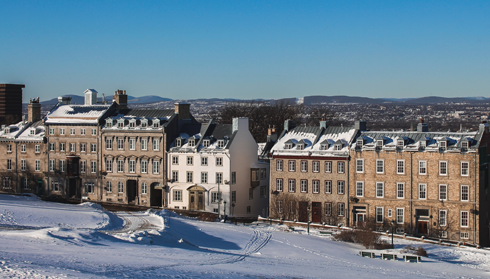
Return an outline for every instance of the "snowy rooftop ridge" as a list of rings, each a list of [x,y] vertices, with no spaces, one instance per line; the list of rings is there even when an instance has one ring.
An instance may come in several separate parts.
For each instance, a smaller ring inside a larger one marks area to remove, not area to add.
[[[72,123],[97,123],[97,121],[112,105],[100,105],[63,105],[59,106],[48,114],[45,121],[47,124],[54,123],[61,123],[65,122]]]

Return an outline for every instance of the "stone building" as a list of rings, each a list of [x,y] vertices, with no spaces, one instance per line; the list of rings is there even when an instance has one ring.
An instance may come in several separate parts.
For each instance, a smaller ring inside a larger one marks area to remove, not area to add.
[[[417,131],[409,132],[361,131],[350,149],[350,197],[349,211],[352,215],[350,226],[358,227],[368,225],[381,231],[394,229],[399,233],[406,233],[478,244],[487,246],[489,238],[488,223],[488,167],[487,163],[489,138],[488,123],[480,124],[478,132],[429,132],[426,124],[422,122],[417,126]]]
[[[356,123],[356,127],[341,127],[327,126],[327,121],[321,121],[319,126],[302,127],[294,127],[292,120],[286,120],[284,127],[284,131],[280,134],[276,143],[270,152],[271,162],[271,183],[270,213],[271,217],[302,222],[326,223],[335,225],[348,223],[347,213],[349,192],[349,147],[359,128],[360,123]]]

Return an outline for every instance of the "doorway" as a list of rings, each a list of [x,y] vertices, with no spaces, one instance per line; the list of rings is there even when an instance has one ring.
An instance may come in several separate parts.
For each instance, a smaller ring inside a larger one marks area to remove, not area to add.
[[[77,179],[75,178],[69,178],[68,181],[68,197],[71,198],[77,198]]]
[[[163,195],[162,192],[162,188],[158,182],[157,182],[150,184],[150,206],[161,207],[162,207],[162,199]]]
[[[135,204],[135,202],[137,194],[137,184],[136,180],[127,180],[127,192],[128,204]]]
[[[299,212],[298,221],[301,222],[307,222],[308,220],[308,202],[299,202]]]
[[[319,202],[312,202],[312,222],[315,223],[320,223],[321,221],[321,203]]]
[[[428,221],[420,221],[419,219],[417,227],[418,233],[418,234],[422,234],[426,235],[428,232]]]
[[[189,210],[204,210],[204,192],[203,188],[197,186],[193,186],[193,187],[188,188],[189,196]]]

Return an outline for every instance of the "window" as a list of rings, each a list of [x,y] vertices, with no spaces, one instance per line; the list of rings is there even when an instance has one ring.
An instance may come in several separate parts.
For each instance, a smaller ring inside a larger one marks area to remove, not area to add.
[[[60,172],[65,172],[65,160],[60,160],[59,165],[60,163]]]
[[[445,201],[446,199],[447,201],[447,185],[439,185],[439,200]]]
[[[141,168],[141,173],[147,173],[148,171],[148,162],[147,160],[143,160],[140,162]]]
[[[94,136],[97,134],[96,129],[91,129],[91,135]]]
[[[136,126],[136,124],[135,120],[131,119],[133,120],[130,120],[129,124],[129,128],[135,128]]]
[[[60,128],[60,135],[65,135],[65,129],[64,128]]]
[[[382,182],[376,182],[376,197],[379,198],[383,198],[384,196],[384,183]]]
[[[345,182],[343,181],[338,181],[338,194],[344,194],[345,192]]]
[[[55,143],[49,143],[49,151],[55,151]],[[9,151],[8,149],[7,151]]]
[[[440,210],[439,213],[439,225],[442,226],[446,226],[447,224],[447,211],[445,210]]]
[[[325,172],[330,173],[332,172],[332,163],[331,161],[327,161],[326,163],[325,161]]]
[[[249,200],[253,200],[253,191],[254,189],[253,188],[249,188]]]
[[[156,160],[154,161],[153,162],[153,174],[159,174],[160,170],[160,161]]]
[[[70,128],[70,135],[75,135],[75,128]]]
[[[217,203],[219,200],[219,196],[218,192],[211,192],[211,202],[213,203]]]
[[[154,120],[153,123],[153,128],[159,128],[160,126],[160,124],[159,120]]]
[[[359,197],[363,197],[364,189],[364,182],[360,181],[356,182],[356,196]]]
[[[11,177],[3,177],[3,188],[6,189],[10,189],[12,188],[12,184]]]
[[[425,184],[419,184],[419,199],[421,199],[425,200],[426,198],[427,189],[427,185]]]
[[[376,160],[376,173],[382,174],[383,172],[384,174],[384,161],[382,160]]]
[[[83,135],[87,134],[86,133],[86,129],[85,128],[81,128],[80,130],[80,134]]]
[[[308,162],[306,161],[301,161],[301,172],[307,172],[308,170]]]
[[[49,128],[49,135],[54,135],[55,133],[55,129],[53,128]]]
[[[362,159],[357,159],[356,162],[356,172],[359,173],[363,173],[364,171],[364,160]]]
[[[276,191],[281,192],[283,191],[283,179],[276,179]]]
[[[97,152],[97,144],[91,144],[91,152]]]
[[[112,149],[112,139],[110,138],[106,138],[106,149]]]
[[[182,201],[182,190],[173,190],[173,201]]]
[[[188,143],[189,147],[194,147],[195,145],[195,139],[192,139],[192,138],[188,140]]]
[[[288,188],[289,192],[295,192],[295,179],[289,179],[288,182]]]
[[[179,163],[179,159],[178,161],[179,157],[177,156],[172,156],[172,164],[174,165],[178,165]]]
[[[112,183],[111,181],[107,181],[106,184],[106,191],[109,193],[113,192],[112,191]]]
[[[147,141],[149,140],[145,139],[141,139],[141,150],[147,150],[148,146],[148,142]]]
[[[120,172],[124,172],[124,161],[122,160],[118,160],[117,165],[117,171]]]
[[[320,169],[319,165],[320,165],[319,161],[313,161],[312,165],[313,171],[314,172],[319,172],[319,167]]]
[[[425,161],[419,161],[419,174],[422,175],[426,175],[427,173],[427,162]]]
[[[463,239],[469,239],[469,232],[461,232],[460,234],[460,238]]]
[[[155,151],[159,151],[160,145],[160,139],[153,139],[153,150]]]
[[[85,173],[86,171],[86,161],[80,161],[80,171],[81,173]]]
[[[124,187],[123,182],[118,182],[118,191],[119,193],[123,193],[124,191]]]
[[[35,145],[35,153],[40,153],[40,145]]]
[[[26,151],[26,146],[27,145],[23,144],[21,146],[21,152],[25,153]]]
[[[308,181],[306,180],[300,180],[300,191],[304,193],[308,192]]]
[[[141,193],[143,194],[147,194],[147,183],[145,182],[143,182],[141,188]]]
[[[246,211],[247,209],[247,214],[250,214],[251,212],[251,206],[247,206]]]
[[[186,182],[191,183],[193,182],[193,172],[191,171],[187,171],[186,174]]]
[[[175,144],[176,142],[176,147],[181,147],[182,143],[182,139],[181,138],[177,138],[179,139],[176,139]]]
[[[25,159],[21,159],[21,171],[25,171],[26,169],[26,161]],[[8,167],[9,163],[8,161],[11,159],[8,159],[7,163],[7,169],[9,169]]]
[[[276,163],[276,171],[283,171],[283,160],[277,160]]]
[[[447,238],[448,234],[447,235],[447,231],[439,231],[439,237],[442,238]]]
[[[397,140],[397,148],[402,149],[404,145],[404,140]]]
[[[223,165],[223,161],[222,157],[216,157],[216,166],[222,166]]]
[[[397,208],[396,211],[396,220],[397,224],[403,224],[404,222],[404,208]]]
[[[22,180],[23,188],[24,190],[28,190],[30,189],[29,180],[28,178],[23,178]]]
[[[89,193],[94,193],[94,184],[92,183],[85,183],[86,192]]]
[[[278,213],[283,213],[283,201],[281,200],[277,200],[277,207]]]
[[[335,144],[334,146],[334,150],[338,151],[342,149],[342,144]]]
[[[216,183],[223,183],[223,173],[217,172],[216,175]]]
[[[345,214],[345,204],[343,203],[338,203],[338,216],[344,216]]]
[[[129,163],[129,172],[131,173],[135,173],[136,163],[136,161],[134,160],[130,160]]]
[[[328,202],[326,202],[325,205],[325,215],[327,216],[331,216],[332,214],[332,203]]]
[[[317,180],[313,180],[312,183],[312,189],[313,193],[319,193],[319,182],[321,181]]]
[[[469,201],[469,186],[467,185],[461,185],[461,201]]]
[[[376,222],[378,223],[382,223],[383,221],[383,207],[376,207]]]
[[[387,211],[387,215],[388,217],[392,217],[392,209],[388,209]]]
[[[467,141],[462,141],[461,143],[461,147],[462,151],[466,151],[467,150],[469,146],[469,142]]]
[[[288,162],[289,169],[288,167],[289,171],[294,172],[295,170],[295,161],[291,160]]]
[[[203,147],[207,148],[207,146],[208,148],[210,144],[210,140],[207,139],[203,141]]]
[[[440,161],[439,164],[439,175],[447,175],[447,162],[445,161]]]
[[[202,157],[201,160],[201,165],[203,166],[207,166],[208,164],[208,158],[206,157]]]
[[[232,191],[231,196],[231,202],[236,202],[236,191]]]
[[[187,165],[193,165],[193,157],[192,156],[188,156],[187,159]]]
[[[76,152],[76,143],[70,143],[70,152]]]
[[[403,160],[397,160],[397,174],[404,174],[405,172],[405,161]]]
[[[236,172],[232,172],[231,175],[231,183],[232,185],[237,183]]]
[[[86,152],[86,143],[80,143],[80,151],[82,152]]]
[[[469,174],[469,162],[461,162],[461,176],[468,176]]]
[[[129,140],[129,150],[135,150],[136,143],[136,139],[132,138],[130,139]]]
[[[117,141],[117,146],[118,150],[124,150],[124,139],[122,138],[118,138]]]
[[[328,180],[326,180],[325,183],[325,193],[330,194],[332,193],[332,181]]]
[[[106,172],[112,172],[112,159],[106,159]]]
[[[218,148],[224,148],[224,140],[218,140]]]
[[[403,199],[404,197],[404,183],[397,183],[397,198],[399,199]]]
[[[35,160],[35,171],[40,171],[40,160]]]
[[[469,212],[467,211],[461,211],[461,227],[468,227],[469,225]]]
[[[60,191],[59,182],[55,181],[52,181],[52,190],[58,192]]]
[[[60,148],[60,151],[63,152],[65,151],[65,143],[61,143],[59,144]]]
[[[208,183],[208,173],[206,172],[201,172],[201,183],[205,184]]]
[[[447,144],[447,142],[445,141],[441,141],[439,144],[440,150],[446,150]]]
[[[178,171],[172,171],[172,181],[174,182],[178,182]]]
[[[340,173],[344,173],[345,169],[345,163],[343,162],[338,162],[337,172]]]
[[[50,172],[54,172],[55,170],[55,161],[54,159],[50,159],[49,162],[49,170]]]
[[[12,160],[11,159],[7,159],[7,170],[12,170]]]
[[[91,173],[96,173],[97,171],[97,162],[95,161],[91,161]]]

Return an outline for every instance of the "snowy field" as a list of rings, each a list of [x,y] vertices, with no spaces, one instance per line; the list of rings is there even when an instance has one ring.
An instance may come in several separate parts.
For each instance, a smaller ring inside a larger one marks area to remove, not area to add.
[[[98,205],[87,203],[79,205],[72,205],[44,202],[34,197],[0,195],[0,278],[156,278],[160,277],[183,278],[234,278],[238,277],[255,278],[459,278],[490,278],[490,250],[448,247],[395,239],[396,248],[400,249],[408,244],[422,245],[430,255],[421,263],[410,263],[358,257],[360,246],[333,241],[327,236],[321,236],[313,230],[308,236],[305,231],[287,232],[280,226],[249,226],[220,223],[202,222],[177,216],[166,211],[130,213],[124,212],[113,213],[102,210]]]

